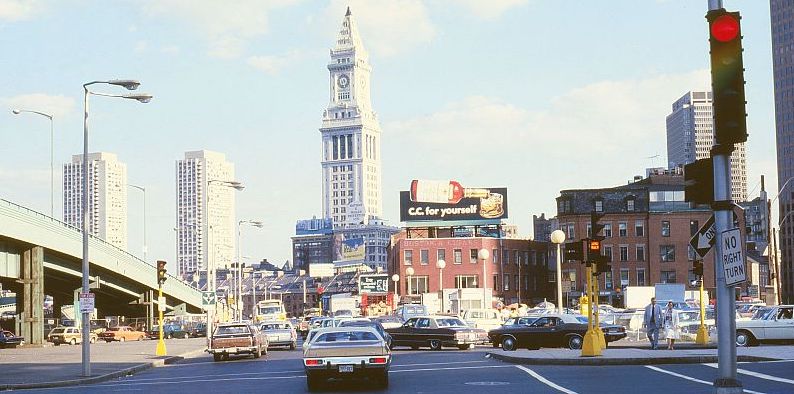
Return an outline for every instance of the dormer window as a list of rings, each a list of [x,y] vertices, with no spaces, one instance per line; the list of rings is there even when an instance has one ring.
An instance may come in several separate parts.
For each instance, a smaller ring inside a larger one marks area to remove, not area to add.
[[[635,200],[634,196],[630,196],[625,200],[626,206],[626,210],[629,212],[634,212],[635,210]]]
[[[603,203],[603,199],[599,199],[601,198],[594,200],[594,211],[597,212],[603,212],[604,210]]]

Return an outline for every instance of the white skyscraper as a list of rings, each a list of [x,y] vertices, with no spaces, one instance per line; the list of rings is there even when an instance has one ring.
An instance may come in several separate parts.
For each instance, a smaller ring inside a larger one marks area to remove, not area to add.
[[[672,104],[672,113],[666,117],[668,168],[672,169],[702,159],[710,157],[710,151],[714,144],[714,137],[712,93],[703,91],[690,91]],[[736,202],[743,202],[747,200],[746,156],[745,151],[745,143],[736,144],[736,148],[730,157],[732,180],[731,188],[732,192],[732,200]]]
[[[235,255],[234,229],[235,223],[235,190],[222,182],[234,181],[234,165],[226,160],[224,154],[203,150],[185,153],[184,159],[176,161],[177,255],[178,274],[183,278],[187,278],[197,271],[205,271],[212,262],[216,268],[229,266]]]
[[[88,154],[89,206],[89,233],[102,239],[122,249],[127,249],[127,174],[126,165],[118,161],[116,154],[102,152]],[[73,155],[71,163],[63,164],[63,193],[64,203],[63,218],[66,223],[82,229],[82,165],[83,155]]]
[[[330,51],[329,74],[329,104],[323,114],[323,121],[320,130],[322,138],[323,217],[333,218],[334,228],[348,227],[367,222],[370,218],[382,217],[381,167],[381,130],[370,100],[370,79],[371,67],[368,62],[368,55],[363,46],[353,18],[348,7],[334,46]]]

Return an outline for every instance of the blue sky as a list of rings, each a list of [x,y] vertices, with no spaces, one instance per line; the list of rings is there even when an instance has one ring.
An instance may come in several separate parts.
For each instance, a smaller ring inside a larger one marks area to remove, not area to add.
[[[507,186],[510,194],[510,220],[529,236],[532,214],[554,215],[559,189],[620,186],[649,167],[666,164],[665,119],[673,102],[687,91],[709,87],[706,0],[622,0],[565,2],[545,0],[330,0],[245,0],[230,2],[177,0],[97,1],[0,0],[0,109],[0,197],[43,212],[49,212],[49,128],[45,118],[12,115],[12,107],[54,112],[56,167],[82,151],[82,84],[96,79],[133,78],[142,81],[141,90],[156,96],[149,104],[98,97],[91,98],[91,151],[115,152],[128,166],[128,181],[148,188],[149,258],[174,260],[175,191],[174,164],[188,150],[208,149],[224,153],[236,166],[237,178],[248,187],[238,195],[238,219],[264,220],[266,228],[243,231],[243,255],[280,262],[290,259],[295,220],[320,214],[320,122],[328,97],[328,55],[346,7],[350,6],[373,64],[372,99],[382,125],[384,216],[397,224],[399,190],[406,190],[411,179],[454,179],[471,186]],[[776,190],[773,89],[768,1],[724,0],[727,9],[742,11],[748,103],[748,188],[756,197],[761,173],[767,176],[767,190]],[[139,192],[129,191],[129,251],[140,254],[142,242],[141,200]],[[55,216],[61,217],[58,197]]]

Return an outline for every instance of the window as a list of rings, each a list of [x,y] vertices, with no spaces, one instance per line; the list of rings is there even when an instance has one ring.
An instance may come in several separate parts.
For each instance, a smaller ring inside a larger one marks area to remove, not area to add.
[[[476,249],[470,249],[470,263],[475,264],[477,263],[478,254],[478,250]]]
[[[561,226],[561,230],[565,232],[566,234],[566,238],[570,239],[574,239],[575,237],[575,228],[574,224],[569,224]]]
[[[621,287],[628,286],[629,284],[629,270],[627,269],[621,269],[620,272],[620,285]]]
[[[676,283],[676,272],[674,271],[661,271],[661,277],[660,279],[661,283]]]
[[[661,235],[664,237],[669,237],[670,235],[670,222],[668,221],[662,221],[661,224]]]
[[[674,262],[675,260],[675,245],[660,245],[660,258],[662,262]]]
[[[413,258],[412,251],[413,250],[405,250],[404,253],[404,265],[412,265]]]
[[[613,258],[612,251],[612,247],[610,246],[603,246],[602,255],[606,257],[606,259],[608,262],[612,262]]]
[[[428,276],[415,276],[410,277],[410,284],[410,294],[420,294],[429,292],[428,283]]]
[[[429,250],[420,250],[420,264],[423,265],[428,265],[429,263]]]
[[[503,279],[503,284],[504,286],[503,290],[505,291],[509,291],[510,289],[510,275],[508,274],[504,274]]]
[[[445,249],[438,249],[437,252],[437,260],[444,260],[446,261],[445,253]]]
[[[454,255],[454,264],[462,264],[462,250],[460,249],[454,249],[453,253]]]
[[[620,261],[627,261],[628,259],[628,246],[619,246],[619,249]]]
[[[455,288],[459,289],[464,288],[477,288],[477,275],[457,275],[455,278]]]
[[[645,286],[646,284],[646,280],[645,269],[637,269],[637,286]]]
[[[644,236],[644,222],[640,220],[639,220],[635,222],[635,235],[639,237]]]
[[[509,264],[510,262],[510,255],[509,250],[505,249],[502,251],[502,255],[504,260],[503,262],[506,264]]]
[[[604,223],[603,233],[605,237],[612,237],[612,228],[611,223],[606,223],[605,225]]]
[[[598,199],[600,200],[594,200],[594,210],[597,212],[603,212],[603,200]]]
[[[492,257],[493,263],[498,263],[499,257],[499,250],[497,249],[493,249],[492,252]]]
[[[612,274],[611,270],[610,270],[605,273],[605,282],[604,284],[606,289],[612,289],[613,287]]]
[[[645,246],[643,245],[637,245],[636,248],[636,260],[639,261],[645,261]]]
[[[635,200],[632,198],[626,200],[626,210],[630,212],[635,211]]]
[[[622,237],[626,237],[627,235],[627,223],[623,222],[620,222],[619,225],[619,236]]]
[[[493,277],[493,289],[494,291],[498,291],[499,290],[498,281],[499,276],[496,274],[494,274]]]

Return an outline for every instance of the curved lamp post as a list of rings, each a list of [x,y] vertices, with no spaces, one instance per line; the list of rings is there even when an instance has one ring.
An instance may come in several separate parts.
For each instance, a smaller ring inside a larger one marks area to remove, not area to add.
[[[50,154],[51,196],[50,200],[51,210],[50,216],[54,218],[54,126],[53,115],[43,112],[31,110],[19,109],[13,109],[12,113],[17,115],[23,113],[30,113],[39,115],[48,118],[50,122]]]
[[[562,287],[561,283],[562,279],[561,274],[561,265],[562,261],[561,252],[561,244],[565,242],[565,233],[559,229],[551,232],[551,240],[557,247],[557,251],[556,255],[557,259],[556,269],[557,283],[557,294],[558,312],[562,314],[563,312],[562,291]]]

